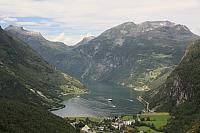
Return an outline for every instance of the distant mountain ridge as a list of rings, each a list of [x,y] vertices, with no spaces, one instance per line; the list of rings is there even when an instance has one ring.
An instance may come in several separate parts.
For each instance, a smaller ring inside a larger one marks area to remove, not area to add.
[[[50,54],[49,49],[46,49],[47,54],[41,54],[41,56],[49,62],[55,65],[59,69],[72,75],[80,79],[89,80],[105,81],[112,82],[123,85],[140,90],[147,90],[156,84],[152,83],[157,80],[161,77],[166,77],[165,74],[167,75],[181,59],[187,46],[188,42],[195,40],[199,37],[191,32],[187,27],[183,25],[177,24],[167,21],[148,21],[140,24],[136,24],[132,22],[127,22],[107,30],[97,37],[94,38],[86,43],[88,45],[81,45],[65,51],[66,52],[57,52],[57,54]],[[30,45],[34,45],[16,34],[15,36],[19,37]],[[8,32],[12,33],[12,29],[8,30]],[[46,58],[50,56],[50,59]]]
[[[41,34],[42,33],[25,30],[23,27],[13,26],[11,25],[4,29],[4,30],[8,32],[14,36],[22,40],[28,44],[41,55],[44,59],[49,61],[51,64],[55,64],[51,62],[51,59],[58,55],[59,54],[64,53],[71,49],[70,47],[61,42],[53,42],[45,39]]]
[[[78,47],[82,45],[89,44],[87,43],[95,38],[94,36],[88,36],[90,37],[85,37],[79,42],[74,46],[72,47]]]
[[[57,107],[61,100],[57,97],[62,93],[66,93],[66,90],[71,90],[72,92],[74,88],[79,89],[84,91],[85,87],[77,80],[57,70],[51,65],[45,61],[29,46],[25,43],[1,29],[0,30],[0,88],[0,98],[9,99],[19,101],[23,103],[26,103],[37,106],[42,106],[46,108],[50,108]]]
[[[136,24],[132,22],[125,23],[118,26],[112,28],[104,32],[99,36],[92,40],[86,45],[80,46],[74,50],[78,52],[87,59],[88,65],[86,71],[81,75],[85,78],[91,80],[110,81],[119,84],[129,86],[129,87],[142,89],[149,88],[152,82],[173,69],[174,66],[179,62],[182,57],[187,46],[187,43],[198,38],[198,36],[193,34],[186,26],[181,25],[166,21],[157,21],[149,22],[150,21],[139,24]]]

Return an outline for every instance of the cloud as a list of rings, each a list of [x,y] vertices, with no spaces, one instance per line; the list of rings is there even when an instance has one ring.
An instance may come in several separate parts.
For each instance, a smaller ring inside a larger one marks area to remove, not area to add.
[[[142,18],[135,20],[140,22],[146,20],[142,17],[146,14],[153,13],[153,14],[159,12],[165,16],[164,12],[173,12],[173,11],[177,12],[197,7],[198,9],[199,5],[198,0],[170,0],[166,1],[156,0],[152,0],[148,1],[144,0],[117,0],[119,1],[113,0],[75,0],[56,0],[58,1],[48,0],[39,1],[33,0],[1,0],[0,4],[8,5],[10,6],[5,6],[0,9],[1,13],[5,13],[9,15],[20,16],[31,16],[50,17],[54,19],[55,21],[62,22],[66,24],[83,25],[91,24],[104,25],[101,23],[112,23],[122,21],[129,19],[133,19],[134,17],[138,18],[139,16]]]
[[[91,36],[95,36],[93,34],[89,33],[82,35],[71,36],[67,36],[64,32],[60,33],[59,35],[53,36],[45,36],[48,38],[52,41],[61,42],[63,42],[67,45],[74,45],[81,41],[83,38]]]
[[[90,32],[96,35],[109,28],[124,22],[129,21],[133,21],[137,23],[149,20],[167,20],[186,25],[194,31],[198,31],[197,28],[200,22],[199,16],[200,12],[200,0],[166,0],[168,1],[160,0],[97,0],[36,0],[0,0],[0,16],[5,15],[10,18],[15,17],[30,17],[51,18],[42,24],[41,22],[34,23],[35,27],[43,28],[45,27],[49,29],[49,35],[56,34],[64,32],[66,37],[71,33],[76,34],[73,36],[77,36],[81,34],[86,34]],[[18,22],[18,24],[23,25],[30,26],[31,21],[25,22]],[[55,29],[59,29],[59,31]]]
[[[13,17],[9,17],[4,15],[0,15],[0,25],[11,25],[16,23],[17,21],[17,19]]]
[[[3,21],[16,22],[18,20],[16,18],[6,17],[2,19],[4,20]]]
[[[34,26],[39,24],[35,22],[16,22],[17,25],[30,25],[28,26],[33,25],[34,25]]]

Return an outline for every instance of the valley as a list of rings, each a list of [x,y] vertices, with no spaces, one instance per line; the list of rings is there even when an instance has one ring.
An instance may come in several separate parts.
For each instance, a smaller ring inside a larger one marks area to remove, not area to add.
[[[89,92],[85,94],[79,95],[70,95],[64,96],[62,97],[63,101],[62,104],[64,104],[65,108],[55,111],[53,111],[53,113],[62,117],[111,117],[125,115],[133,115],[143,110],[143,105],[137,100],[137,96],[142,94],[142,92],[138,92],[124,87],[113,84],[94,82],[86,82],[85,84],[89,90]],[[112,101],[107,100],[112,98]]]
[[[160,113],[148,113],[133,115],[129,116],[125,115],[117,117],[111,117],[107,118],[103,117],[68,117],[64,118],[71,122],[71,124],[78,128],[81,131],[79,132],[84,132],[89,130],[89,132],[104,133],[117,132],[115,133],[122,132],[140,132],[159,133],[163,133],[165,129],[163,128],[167,125],[167,121],[171,118],[170,117],[169,113],[162,112]],[[86,128],[86,127],[90,127],[91,128]]]
[[[127,22],[111,28],[105,31],[96,37],[86,38],[82,41],[73,47],[70,47],[57,42],[51,42],[47,40],[39,33],[25,30],[21,27],[11,26],[5,28],[6,31],[27,43],[42,56],[45,60],[54,65],[59,69],[79,79],[89,81],[107,81],[137,90],[150,90],[152,86],[162,84],[162,80],[158,80],[162,77],[163,81],[167,76],[175,67],[179,62],[184,54],[189,42],[198,38],[198,36],[192,33],[186,26],[167,21],[148,21],[138,24],[131,22]],[[153,82],[158,81],[160,82]]]
[[[136,133],[140,132],[157,133],[168,132],[173,133],[177,127],[184,127],[179,130],[180,133],[188,131],[194,132],[198,131],[199,121],[199,67],[199,37],[190,31],[186,26],[167,21],[148,21],[138,24],[131,22],[127,22],[107,30],[98,36],[94,37],[85,38],[75,46],[68,46],[63,43],[50,41],[46,39],[38,32],[29,31],[21,27],[11,25],[4,29],[0,28],[0,103],[2,107],[0,111],[2,123],[0,125],[2,132],[13,132],[14,130],[24,132],[48,131],[49,133],[60,132],[58,133],[70,132],[68,133],[79,132],[83,129],[99,132],[107,133],[116,132],[132,132]],[[17,122],[21,120],[25,121],[30,119],[35,119],[26,125]],[[12,118],[7,120],[7,116],[12,116]],[[52,123],[52,128],[48,128],[50,123]],[[23,129],[27,125],[28,129]],[[182,125],[178,124],[181,120]],[[189,124],[187,118],[191,121]],[[43,122],[43,125],[37,122]],[[5,122],[9,124],[2,124]]]

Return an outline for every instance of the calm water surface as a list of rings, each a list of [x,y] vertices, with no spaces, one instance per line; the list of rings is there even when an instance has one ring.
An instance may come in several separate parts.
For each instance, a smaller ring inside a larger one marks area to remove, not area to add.
[[[67,106],[66,107],[62,109],[56,111],[52,111],[53,113],[62,117],[90,117],[94,116],[101,117],[113,116],[124,115],[130,115],[135,114],[142,110],[143,109],[143,105],[135,98],[141,93],[130,89],[119,86],[103,83],[88,83],[85,85],[89,88],[90,92],[88,94],[80,95],[63,96],[63,101],[62,103]],[[112,102],[108,101],[108,99],[112,99],[113,101]]]

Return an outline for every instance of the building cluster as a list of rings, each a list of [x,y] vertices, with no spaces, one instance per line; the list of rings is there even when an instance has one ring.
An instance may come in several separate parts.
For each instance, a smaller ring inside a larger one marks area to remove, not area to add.
[[[107,118],[105,119],[97,125],[96,125],[92,127],[86,124],[82,127],[80,128],[81,132],[86,133],[95,133],[97,131],[103,132],[104,131],[110,132],[115,131],[122,131],[124,127],[135,124],[136,122],[136,120],[132,119],[134,120],[123,120],[119,117],[117,118]],[[73,124],[74,126],[74,123]]]

